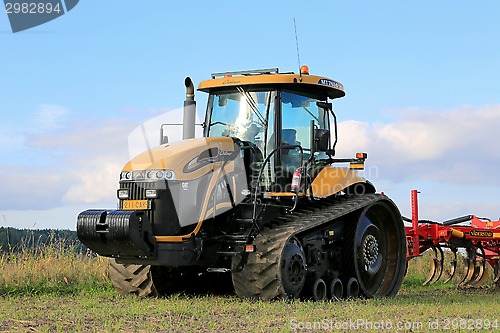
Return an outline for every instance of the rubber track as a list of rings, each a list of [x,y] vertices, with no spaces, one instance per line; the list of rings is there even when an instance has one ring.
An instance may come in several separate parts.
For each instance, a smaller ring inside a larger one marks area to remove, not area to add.
[[[280,298],[290,298],[286,294],[281,283],[281,266],[280,259],[282,251],[290,238],[298,234],[359,210],[375,202],[383,200],[393,202],[383,194],[367,194],[358,196],[342,197],[331,200],[324,200],[312,203],[308,206],[296,211],[289,215],[283,216],[264,226],[260,233],[255,240],[257,252],[249,256],[247,264],[241,272],[232,274],[233,283],[238,296],[245,298],[257,298],[265,300],[270,300]],[[234,257],[233,262],[234,268],[239,261],[240,257]]]
[[[154,285],[149,265],[123,264],[117,263],[115,259],[111,259],[109,262],[109,268],[108,270],[109,276],[115,288],[120,295],[124,296],[132,294],[144,297],[154,297],[158,295],[157,291]]]

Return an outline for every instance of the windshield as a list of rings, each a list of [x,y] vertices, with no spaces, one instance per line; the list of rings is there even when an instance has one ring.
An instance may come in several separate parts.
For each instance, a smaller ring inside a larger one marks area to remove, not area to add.
[[[236,137],[243,141],[249,141],[261,147],[266,139],[266,131],[269,117],[269,113],[274,111],[275,91],[247,91],[239,87],[237,91],[222,93],[213,95],[211,114],[208,132],[209,137],[225,136]]]

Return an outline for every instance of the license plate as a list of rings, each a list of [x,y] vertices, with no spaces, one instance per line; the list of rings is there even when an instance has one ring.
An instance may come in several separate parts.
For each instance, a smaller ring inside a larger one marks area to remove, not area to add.
[[[149,201],[147,200],[124,200],[123,202],[123,206],[122,206],[124,210],[145,210],[150,209]]]

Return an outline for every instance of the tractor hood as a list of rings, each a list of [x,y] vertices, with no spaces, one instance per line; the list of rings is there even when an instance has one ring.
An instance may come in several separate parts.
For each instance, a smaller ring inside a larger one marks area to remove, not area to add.
[[[225,162],[234,160],[239,157],[240,149],[239,145],[231,138],[227,137],[216,137],[214,138],[196,138],[165,144],[142,153],[135,157],[124,166],[122,173],[131,172],[129,178],[125,179],[121,177],[122,180],[147,180],[149,173],[147,171],[167,170],[171,172],[173,180],[185,181],[195,179],[214,171],[222,166]]]

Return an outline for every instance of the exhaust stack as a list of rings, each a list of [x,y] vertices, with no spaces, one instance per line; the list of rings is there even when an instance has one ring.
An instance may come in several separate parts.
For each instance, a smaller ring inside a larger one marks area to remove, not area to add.
[[[195,137],[195,130],[196,108],[196,102],[194,99],[194,86],[192,81],[190,77],[186,77],[185,81],[186,91],[186,98],[184,102],[183,125],[183,140],[193,138]]]

